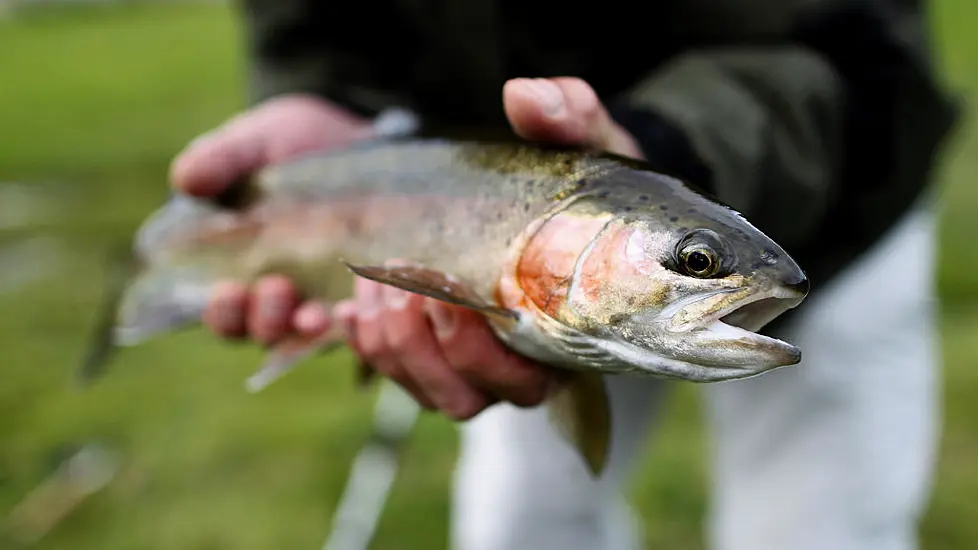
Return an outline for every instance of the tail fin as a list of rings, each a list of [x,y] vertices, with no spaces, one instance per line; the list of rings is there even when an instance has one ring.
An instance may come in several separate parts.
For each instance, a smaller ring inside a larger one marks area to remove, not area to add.
[[[79,371],[79,381],[83,384],[91,384],[103,375],[110,360],[119,347],[133,346],[157,336],[199,324],[201,316],[209,298],[210,280],[194,268],[165,266],[143,269],[131,251],[121,252],[116,248],[111,252],[105,289],[89,347]]]
[[[199,324],[210,295],[213,279],[195,268],[172,266],[161,266],[139,274],[131,286],[124,294],[120,303],[118,318],[112,336],[118,346],[134,346],[159,335]]]
[[[132,346],[159,335],[198,324],[209,297],[211,286],[215,278],[206,266],[175,263],[159,256],[167,254],[167,242],[177,231],[192,232],[214,214],[214,209],[183,198],[175,198],[151,217],[140,229],[133,246],[111,247],[108,260],[108,270],[103,297],[89,347],[79,370],[78,379],[83,385],[92,383],[103,375],[112,356],[119,347]]]
[[[100,378],[117,347],[113,335],[119,304],[136,267],[134,255],[130,248],[116,245],[110,248],[106,264],[107,270],[102,300],[98,308],[96,320],[89,342],[88,349],[79,368],[77,379],[80,384],[86,385]]]

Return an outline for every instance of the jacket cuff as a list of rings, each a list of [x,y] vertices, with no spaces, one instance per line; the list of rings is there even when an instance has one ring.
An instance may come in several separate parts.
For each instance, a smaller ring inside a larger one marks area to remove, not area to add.
[[[677,178],[709,192],[713,192],[713,177],[711,169],[696,153],[687,135],[681,130],[654,111],[634,106],[624,101],[608,104],[608,112],[615,121],[631,134],[647,160],[656,170]]]

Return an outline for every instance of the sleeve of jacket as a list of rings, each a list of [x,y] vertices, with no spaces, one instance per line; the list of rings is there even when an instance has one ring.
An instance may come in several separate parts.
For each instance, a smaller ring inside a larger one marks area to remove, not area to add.
[[[844,89],[834,69],[822,57],[804,48],[785,45],[696,50],[677,56],[608,106],[613,117],[633,134],[650,161],[702,188],[739,211],[789,248],[810,239],[825,211],[833,193],[841,163]]]
[[[322,3],[311,0],[239,0],[239,6],[244,29],[247,52],[247,68],[252,101],[257,102],[282,93],[306,93],[329,97],[331,93],[333,62],[321,40],[323,15]]]

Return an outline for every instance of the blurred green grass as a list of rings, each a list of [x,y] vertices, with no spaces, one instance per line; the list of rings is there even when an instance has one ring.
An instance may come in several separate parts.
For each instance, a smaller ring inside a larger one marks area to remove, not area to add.
[[[92,322],[102,276],[99,254],[108,240],[122,238],[167,194],[165,176],[169,161],[189,139],[219,123],[244,105],[244,72],[236,14],[224,4],[180,4],[37,10],[0,23],[0,181],[54,182],[63,186],[72,206],[60,214],[71,227],[67,262],[52,279],[0,297],[0,360],[5,376],[0,388],[0,518],[44,475],[61,445],[92,437],[113,442],[126,452],[127,463],[117,481],[60,525],[40,547],[122,549],[317,548],[324,537],[352,458],[368,427],[373,395],[353,391],[351,358],[345,351],[305,366],[257,397],[242,392],[242,381],[259,357],[256,349],[224,347],[199,332],[184,334],[129,351],[118,359],[113,374],[89,392],[73,392],[67,384]],[[970,130],[974,118],[970,113],[939,174],[944,192],[940,273],[945,357],[945,427],[935,493],[923,527],[924,549],[978,548],[978,423],[978,372],[973,363],[978,354],[978,247],[973,243],[978,194],[971,177],[978,168],[978,141]],[[650,548],[702,548],[701,523],[706,501],[705,443],[696,391],[685,386],[674,395],[632,487],[633,496],[645,520]],[[382,523],[376,549],[443,548],[446,542],[448,485],[455,452],[453,425],[436,417],[422,419]],[[968,0],[944,0],[934,4],[934,24],[942,64],[952,85],[970,99],[978,99],[978,5]]]

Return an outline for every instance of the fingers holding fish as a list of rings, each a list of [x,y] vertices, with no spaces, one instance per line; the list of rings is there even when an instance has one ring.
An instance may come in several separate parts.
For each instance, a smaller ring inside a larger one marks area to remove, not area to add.
[[[327,330],[331,324],[331,314],[324,303],[317,301],[308,301],[301,304],[296,309],[293,318],[293,324],[296,331],[302,334],[309,335],[321,334]]]
[[[473,386],[501,399],[522,407],[538,406],[544,400],[550,375],[546,369],[507,350],[491,331],[482,315],[467,309],[453,306],[434,300],[427,300],[426,310],[434,328],[434,334],[447,361],[458,374]]]
[[[260,279],[250,290],[245,284],[233,281],[222,281],[215,285],[210,302],[204,312],[202,320],[216,335],[226,338],[251,338],[265,345],[273,344],[292,332],[313,336],[324,333],[330,327],[330,314],[322,303],[313,301],[300,303],[298,293],[293,283],[284,276],[273,275]]]
[[[458,420],[467,420],[478,414],[490,404],[490,399],[458,373],[446,360],[425,313],[424,304],[428,299],[418,294],[408,292],[385,285],[383,289],[387,306],[380,327],[384,334],[388,351],[436,407],[451,418]]]
[[[203,321],[217,335],[226,338],[240,338],[245,336],[247,329],[247,309],[249,298],[248,289],[244,284],[231,281],[223,281],[216,284],[212,293],[212,298],[203,315]]]
[[[352,302],[339,304],[335,311],[344,318],[349,315],[349,320],[345,322],[349,344],[364,363],[370,365],[372,369],[388,377],[407,391],[424,409],[433,410],[437,408],[435,404],[420,385],[412,377],[399,356],[392,352],[382,324],[389,321],[385,315],[383,300],[383,285],[357,278],[354,285],[355,296]]]
[[[299,302],[297,292],[290,280],[283,276],[271,275],[258,280],[253,287],[249,310],[247,316],[247,326],[251,337],[263,344],[268,345],[280,339],[292,331],[292,320],[293,314]]]

